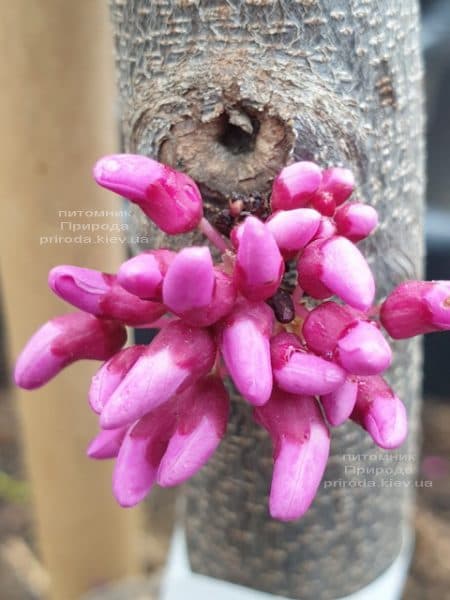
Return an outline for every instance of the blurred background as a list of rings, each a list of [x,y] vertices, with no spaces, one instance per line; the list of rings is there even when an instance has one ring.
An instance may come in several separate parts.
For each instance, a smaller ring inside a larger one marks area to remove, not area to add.
[[[50,299],[45,287],[45,273],[53,264],[66,262],[114,270],[126,253],[124,242],[105,238],[94,245],[57,239],[77,234],[66,225],[68,211],[82,211],[77,221],[89,225],[85,217],[92,208],[110,211],[110,226],[120,223],[120,208],[111,197],[94,188],[86,176],[96,158],[120,147],[116,129],[113,51],[106,2],[85,2],[76,7],[53,0],[41,3],[19,0],[21,11],[3,5],[0,44],[2,51],[0,115],[1,156],[1,194],[4,213],[1,254],[1,270],[3,294],[0,357],[0,600],[44,600],[48,598],[49,575],[41,557],[61,576],[56,589],[67,589],[57,600],[81,597],[85,600],[130,598],[139,600],[152,599],[152,583],[142,577],[152,575],[155,587],[166,556],[174,515],[174,493],[157,490],[139,511],[118,511],[110,495],[110,466],[95,464],[85,467],[84,449],[96,429],[83,398],[91,367],[74,366],[69,378],[63,377],[32,397],[17,393],[10,383],[10,357],[15,355],[46,313],[55,314],[63,308],[58,300]],[[434,482],[431,488],[419,489],[416,516],[416,549],[404,599],[450,599],[450,418],[450,333],[428,335],[425,342],[422,476]],[[450,137],[450,0],[422,0],[422,35],[426,72],[428,171],[426,232],[427,258],[426,279],[450,279],[450,171],[448,160]],[[24,228],[24,215],[14,205],[14,194],[31,198]],[[50,538],[37,545],[35,531],[50,531]],[[14,332],[7,325],[19,311],[22,316]],[[66,396],[81,397],[79,403],[68,403]],[[108,585],[108,580],[124,580],[121,584]],[[92,565],[92,553],[99,558]]]

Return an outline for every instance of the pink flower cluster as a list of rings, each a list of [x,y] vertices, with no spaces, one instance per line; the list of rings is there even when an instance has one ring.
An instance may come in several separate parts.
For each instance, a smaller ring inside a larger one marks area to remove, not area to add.
[[[90,457],[100,459],[115,458],[113,489],[119,504],[130,507],[144,498],[155,483],[165,487],[180,484],[197,472],[213,454],[225,433],[230,403],[223,381],[228,375],[244,399],[254,407],[254,419],[269,432],[274,451],[274,468],[270,496],[270,515],[281,520],[297,519],[308,509],[320,484],[330,451],[330,429],[350,419],[366,430],[378,446],[389,449],[401,446],[407,434],[406,408],[382,377],[392,362],[391,348],[381,328],[397,339],[450,328],[450,282],[409,281],[399,285],[379,306],[374,306],[375,284],[371,271],[356,243],[371,234],[379,222],[374,208],[350,199],[355,185],[351,171],[343,168],[322,169],[310,162],[297,162],[283,169],[274,182],[270,199],[255,212],[242,198],[231,199],[225,215],[228,229],[216,227],[204,218],[202,196],[190,177],[148,158],[134,155],[113,155],[100,160],[93,171],[97,183],[133,201],[163,232],[173,235],[199,228],[221,252],[221,260],[215,263],[208,246],[187,247],[177,252],[166,249],[149,250],[125,262],[114,275],[74,266],[61,265],[51,270],[48,283],[53,292],[79,310],[53,319],[35,333],[16,362],[15,381],[25,389],[39,388],[76,359],[106,360],[91,382],[89,404],[99,416],[100,431],[87,450]],[[126,340],[125,325],[161,329],[149,345],[122,348]]]

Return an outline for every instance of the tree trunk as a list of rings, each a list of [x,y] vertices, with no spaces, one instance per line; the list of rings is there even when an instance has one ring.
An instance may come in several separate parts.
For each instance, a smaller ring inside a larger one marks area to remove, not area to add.
[[[322,165],[348,165],[356,174],[359,196],[378,210],[382,221],[376,235],[364,245],[378,282],[379,298],[404,278],[420,277],[422,265],[423,136],[422,98],[417,5],[414,0],[221,0],[112,0],[112,12],[115,28],[123,139],[126,150],[153,156],[191,174],[199,183],[207,200],[207,214],[210,218],[231,193],[268,192],[274,175],[292,159],[311,159]],[[297,523],[283,524],[270,519],[266,511],[272,461],[267,433],[252,423],[249,408],[236,397],[229,432],[218,453],[187,488],[186,526],[189,560],[194,571],[283,596],[305,600],[335,598],[362,588],[390,565],[400,550],[403,524],[413,494],[402,473],[391,474],[390,467],[414,472],[421,365],[419,343],[411,341],[396,344],[396,359],[388,377],[409,408],[411,429],[407,444],[395,454],[375,451],[369,436],[351,423],[334,431],[332,454],[323,487],[307,515]],[[150,230],[153,245],[170,243],[136,212],[132,217],[135,247],[142,247]]]

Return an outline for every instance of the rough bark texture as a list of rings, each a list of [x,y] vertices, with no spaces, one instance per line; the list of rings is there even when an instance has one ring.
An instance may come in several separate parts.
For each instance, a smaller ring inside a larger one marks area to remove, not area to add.
[[[414,0],[156,0],[112,0],[112,12],[115,28],[123,139],[126,150],[158,157],[191,174],[201,185],[208,200],[207,214],[213,215],[231,193],[268,192],[272,178],[282,165],[294,159],[312,159],[324,165],[343,164],[355,170],[360,198],[378,208],[382,224],[366,248],[377,278],[380,298],[399,280],[421,276],[423,171],[421,64],[418,37],[418,9]],[[416,457],[418,398],[421,362],[418,342],[396,343],[396,359],[389,378],[410,410],[411,434],[398,454],[412,453],[412,462],[386,462],[385,454],[375,450],[368,436],[351,424],[334,431],[333,451],[325,481],[336,481],[335,487],[321,490],[310,512],[298,523],[282,524],[267,517],[267,498],[271,468],[271,450],[266,434],[251,422],[249,409],[236,397],[228,436],[215,457],[187,489],[186,526],[190,559],[193,570],[287,597],[314,600],[335,598],[361,588],[388,567],[400,549],[403,525],[414,487],[382,487],[382,480],[406,480],[407,476],[391,473],[388,468],[411,468]],[[152,235],[152,246],[168,242],[135,212],[132,221],[135,235]],[[348,471],[356,465],[367,470],[359,475]],[[357,487],[374,480],[375,488]],[[376,475],[366,469],[379,467],[382,472]],[[361,458],[353,462],[348,455]]]

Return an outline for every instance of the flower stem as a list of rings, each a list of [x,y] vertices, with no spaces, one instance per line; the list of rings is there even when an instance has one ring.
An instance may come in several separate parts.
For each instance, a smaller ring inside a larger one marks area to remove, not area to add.
[[[216,229],[212,226],[210,222],[203,217],[200,222],[198,228],[208,240],[222,252],[226,252],[231,247],[229,243],[225,240],[223,238]]]

